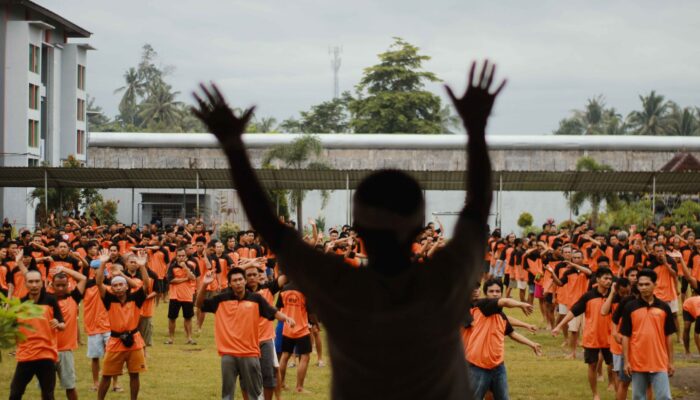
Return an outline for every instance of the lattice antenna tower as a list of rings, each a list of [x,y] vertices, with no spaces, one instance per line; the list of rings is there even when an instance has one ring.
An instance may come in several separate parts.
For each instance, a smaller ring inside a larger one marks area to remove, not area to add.
[[[339,70],[341,66],[341,61],[342,61],[340,56],[342,52],[342,46],[334,46],[329,48],[329,54],[331,57],[331,65],[333,72],[333,80],[334,86],[333,97],[338,98],[340,93],[339,90]]]

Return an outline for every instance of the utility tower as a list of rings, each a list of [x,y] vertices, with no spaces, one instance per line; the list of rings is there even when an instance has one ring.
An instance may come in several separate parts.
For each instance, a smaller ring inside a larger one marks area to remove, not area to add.
[[[333,97],[338,98],[340,93],[339,90],[339,71],[341,64],[341,59],[340,55],[342,52],[342,46],[335,46],[331,48],[329,46],[329,55],[331,55],[331,66],[333,70],[334,88],[334,93]]]

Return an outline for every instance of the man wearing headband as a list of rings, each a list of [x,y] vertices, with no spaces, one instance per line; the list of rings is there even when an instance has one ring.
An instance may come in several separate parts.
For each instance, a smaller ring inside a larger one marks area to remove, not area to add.
[[[130,395],[132,399],[137,398],[140,388],[140,381],[139,374],[146,370],[144,351],[144,341],[138,329],[141,309],[151,289],[150,279],[146,266],[147,257],[144,251],[140,249],[137,261],[140,271],[141,284],[127,276],[112,265],[111,292],[108,292],[104,284],[104,276],[105,262],[102,263],[96,273],[96,283],[101,297],[109,317],[111,333],[106,349],[103,365],[103,373],[98,389],[98,400],[103,400],[109,388],[112,376],[121,375],[123,367],[126,363],[129,374],[130,382]]]
[[[487,219],[492,199],[490,163],[485,138],[486,124],[495,99],[505,83],[492,90],[495,65],[485,62],[479,76],[475,76],[476,63],[472,65],[468,87],[463,97],[457,98],[448,87],[448,91],[468,133],[467,168],[468,172],[466,205],[458,219],[453,239],[424,264],[411,263],[411,247],[413,240],[425,223],[425,204],[420,186],[409,174],[394,170],[379,171],[364,179],[356,189],[353,210],[358,236],[364,239],[369,268],[351,268],[340,257],[319,252],[306,244],[296,232],[279,221],[250,164],[242,138],[253,108],[237,118],[215,86],[202,88],[204,100],[195,94],[199,107],[193,111],[217,138],[228,158],[234,183],[252,226],[266,241],[289,277],[317,308],[317,314],[325,323],[333,366],[332,398],[355,399],[435,398],[444,399],[470,399],[469,381],[459,330],[470,305],[469,298],[463,295],[471,290],[480,273],[487,236]]]

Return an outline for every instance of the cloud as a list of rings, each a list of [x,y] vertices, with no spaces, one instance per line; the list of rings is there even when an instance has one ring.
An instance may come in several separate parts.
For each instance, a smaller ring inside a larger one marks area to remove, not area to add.
[[[588,97],[604,93],[610,105],[625,113],[639,106],[638,95],[654,89],[684,105],[699,105],[700,57],[696,43],[700,30],[696,20],[700,3],[682,0],[660,6],[651,0],[612,2],[603,1],[473,2],[446,0],[431,2],[413,0],[369,1],[250,1],[210,0],[92,1],[88,7],[80,0],[39,0],[41,4],[95,33],[89,42],[99,49],[89,55],[88,80],[89,91],[110,114],[115,114],[119,98],[111,92],[122,84],[123,71],[137,64],[141,46],[147,42],[157,50],[163,63],[177,67],[169,80],[185,101],[198,81],[218,80],[230,98],[240,105],[259,104],[261,114],[274,115],[279,121],[332,96],[332,79],[328,46],[343,45],[340,90],[351,90],[361,77],[362,69],[376,63],[376,55],[387,48],[393,36],[402,36],[433,58],[424,66],[452,85],[464,87],[469,61],[487,56],[499,63],[499,73],[509,78],[508,87],[498,102],[489,131],[501,134],[549,134],[572,109],[582,107]],[[428,87],[443,96],[441,84]]]

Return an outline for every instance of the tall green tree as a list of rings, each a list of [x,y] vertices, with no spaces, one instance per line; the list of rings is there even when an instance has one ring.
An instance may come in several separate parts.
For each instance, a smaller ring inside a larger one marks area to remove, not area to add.
[[[394,38],[394,42],[386,52],[379,54],[379,64],[365,68],[363,77],[356,87],[359,96],[348,104],[352,115],[350,126],[355,133],[419,133],[424,134],[441,133],[441,102],[439,97],[432,93],[424,90],[425,83],[440,81],[434,73],[422,70],[423,62],[430,60],[429,56],[419,54],[419,48],[399,38]]]
[[[607,192],[597,192],[577,191],[579,192],[564,193],[568,200],[569,206],[576,215],[578,215],[581,207],[587,202],[591,205],[591,224],[594,228],[598,224],[601,204],[602,205],[604,201],[608,208],[613,210],[618,208],[619,204],[619,198],[617,193]],[[609,165],[599,163],[591,157],[581,157],[576,164],[576,171],[584,171],[599,172],[614,171]]]
[[[580,110],[574,110],[571,117],[561,120],[558,129],[553,133],[557,135],[618,135],[625,134],[627,127],[622,120],[622,116],[618,114],[614,108],[606,108],[606,104],[602,94],[588,99],[584,109]]]
[[[177,101],[176,98],[179,92],[173,91],[171,86],[163,82],[163,83],[153,87],[149,96],[140,106],[139,116],[142,120],[141,126],[146,128],[159,130],[166,129],[171,129],[176,127],[181,118],[180,111],[181,102]]]
[[[670,104],[671,110],[669,117],[667,132],[668,135],[683,136],[696,136],[700,135],[700,114],[697,109],[695,109],[688,107],[682,108],[676,104],[671,102]]]
[[[310,134],[303,134],[289,143],[275,146],[266,152],[262,162],[263,166],[267,168],[275,168],[274,161],[279,161],[283,167],[294,169],[321,170],[330,169],[330,167],[325,161],[322,156],[323,149],[321,141],[317,136]],[[303,230],[303,216],[302,203],[308,191],[298,189],[288,191],[289,204],[293,205],[297,218],[297,229]],[[329,196],[329,191],[323,190],[321,193],[324,208]],[[270,193],[271,197],[279,194],[274,193]]]
[[[668,131],[670,119],[669,114],[671,107],[670,103],[665,100],[664,96],[656,94],[653,90],[648,96],[639,96],[642,105],[642,109],[629,113],[628,120],[634,134],[641,135],[664,135]]]
[[[136,68],[130,67],[124,74],[125,85],[118,88],[114,91],[115,94],[123,92],[123,94],[119,104],[120,119],[127,124],[136,125],[137,123],[136,119],[138,112],[138,104],[142,96],[144,95],[145,87],[143,80]]]
[[[113,121],[103,112],[103,108],[95,104],[95,98],[88,95],[87,98],[87,122],[89,131],[106,132],[116,131]]]

